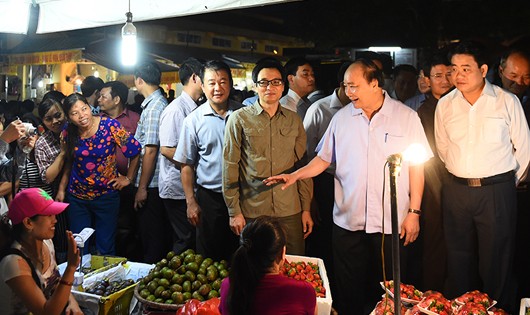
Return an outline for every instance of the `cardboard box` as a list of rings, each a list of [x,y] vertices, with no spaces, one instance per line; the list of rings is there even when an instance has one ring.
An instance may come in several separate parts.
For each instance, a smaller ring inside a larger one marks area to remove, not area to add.
[[[291,255],[286,255],[287,261],[292,262],[310,262],[317,265],[319,268],[319,272],[324,284],[324,288],[326,289],[326,296],[323,298],[317,297],[318,315],[328,315],[331,313],[332,301],[332,297],[326,270],[323,260],[319,258]]]
[[[526,310],[528,309],[526,308],[530,309],[530,298],[522,298],[521,300],[520,307],[520,311],[519,315],[525,315],[527,314]]]
[[[135,284],[129,286],[106,297],[75,290],[71,291],[76,300],[80,305],[89,309],[95,314],[102,315],[124,315],[129,314],[132,304],[134,289],[138,280],[147,275],[154,265],[139,263],[130,262],[116,266],[105,271],[94,274],[84,280],[83,287],[89,287],[94,283],[110,276],[110,280],[118,280],[131,279],[135,281]]]

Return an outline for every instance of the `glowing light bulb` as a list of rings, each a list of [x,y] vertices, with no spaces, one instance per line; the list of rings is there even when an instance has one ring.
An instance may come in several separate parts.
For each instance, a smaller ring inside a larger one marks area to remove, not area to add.
[[[132,15],[131,11],[126,13],[127,18],[127,22],[125,24],[122,28],[122,49],[121,47],[122,55],[122,63],[127,66],[135,65],[137,58],[137,32],[135,27],[132,22]]]

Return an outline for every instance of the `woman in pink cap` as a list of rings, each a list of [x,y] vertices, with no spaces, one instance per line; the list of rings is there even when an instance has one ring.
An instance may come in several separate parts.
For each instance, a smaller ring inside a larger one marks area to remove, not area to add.
[[[79,254],[73,235],[70,231],[66,231],[68,242],[67,265],[64,275],[60,276],[55,259],[55,254],[52,239],[55,233],[56,215],[65,210],[68,204],[54,201],[45,191],[39,188],[29,188],[17,194],[10,204],[7,216],[3,215],[0,224],[3,233],[0,237],[0,246],[4,245],[0,253],[0,315],[7,314],[44,314],[48,315],[61,314],[64,310],[66,314],[83,314],[74,298],[70,293],[74,278],[74,273],[80,261]],[[11,219],[12,227],[8,226]]]

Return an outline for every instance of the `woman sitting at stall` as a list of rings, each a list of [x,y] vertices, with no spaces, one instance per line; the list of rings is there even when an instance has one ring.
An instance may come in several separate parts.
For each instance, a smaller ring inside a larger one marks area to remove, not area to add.
[[[79,252],[71,232],[67,230],[68,247],[67,266],[62,277],[60,276],[55,259],[54,249],[52,239],[55,233],[56,215],[64,211],[68,204],[56,202],[43,190],[39,188],[29,188],[17,194],[9,206],[8,214],[0,219],[0,225],[2,232],[0,239],[7,240],[9,245],[0,252],[0,314],[44,314],[48,315],[61,314],[64,309],[66,315],[83,314],[70,292],[73,283],[74,273],[80,261]],[[8,217],[11,221],[13,226],[9,226]]]
[[[141,147],[138,141],[123,128],[118,121],[107,117],[93,116],[89,105],[82,95],[75,93],[68,96],[63,102],[63,107],[68,119],[68,124],[63,136],[67,144],[66,155],[67,160],[56,198],[58,201],[65,200],[70,204],[68,212],[70,227],[74,233],[79,233],[84,227],[91,227],[95,229],[96,243],[96,252],[102,255],[115,255],[115,238],[119,207],[119,190],[130,184],[136,170]],[[121,150],[125,157],[130,158],[130,164],[127,176],[118,174],[116,162],[116,149]]]
[[[245,226],[240,237],[240,246],[233,255],[231,268],[229,277],[223,280],[221,287],[221,303],[219,309],[222,314],[238,315],[251,314],[257,315],[264,314],[308,314],[312,315],[317,313],[315,290],[309,283],[292,279],[279,274],[279,269],[285,258],[286,244],[286,237],[282,225],[277,219],[269,217],[260,217]]]

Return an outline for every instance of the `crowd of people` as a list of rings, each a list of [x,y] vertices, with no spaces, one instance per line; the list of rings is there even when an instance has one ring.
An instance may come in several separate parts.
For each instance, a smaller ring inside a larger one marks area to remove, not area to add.
[[[483,48],[472,42],[463,42],[447,49],[440,49],[419,62],[421,66],[397,65],[390,77],[385,56],[368,51],[355,61],[342,62],[335,78],[315,78],[314,64],[301,57],[292,58],[284,65],[273,57],[259,60],[252,72],[256,95],[243,100],[234,96],[231,69],[222,61],[188,58],[178,69],[183,92],[175,98],[174,91],[166,98],[160,86],[161,72],[154,63],[139,64],[134,73],[134,84],[142,101],[138,109],[127,104],[129,88],[121,82],[88,77],[81,87],[82,94],[47,93],[37,108],[38,118],[27,104],[15,113],[10,105],[2,105],[5,129],[0,136],[0,193],[7,199],[1,210],[11,219],[12,229],[1,246],[21,250],[25,256],[10,253],[0,262],[0,301],[10,289],[37,315],[47,308],[46,298],[57,306],[79,309],[60,288],[70,283],[70,269],[53,285],[58,293],[28,304],[20,288],[34,285],[29,277],[18,279],[36,269],[42,283],[49,281],[50,259],[74,266],[79,256],[71,235],[89,226],[95,229],[95,238],[84,252],[124,256],[136,261],[156,263],[170,251],[181,252],[189,247],[214,260],[233,260],[232,270],[222,293],[222,313],[241,314],[265,307],[268,288],[286,286],[312,300],[306,288],[274,278],[285,254],[319,256],[326,263],[336,311],[340,314],[368,314],[381,296],[380,281],[392,274],[390,233],[391,227],[389,178],[385,166],[388,156],[405,151],[411,144],[420,144],[427,152],[420,161],[403,161],[397,187],[402,280],[425,290],[437,290],[452,298],[476,288],[489,294],[502,308],[515,313],[517,298],[530,293],[524,281],[524,247],[529,238],[523,226],[529,202],[527,174],[530,157],[530,59],[524,51],[511,49],[500,60],[497,71],[490,71]],[[306,301],[291,305],[301,312],[315,312],[315,304]],[[45,209],[26,200],[42,198],[53,207]],[[14,270],[11,264],[27,257],[24,270]],[[34,226],[47,226],[47,231],[34,234]],[[30,126],[43,129],[40,133],[29,133]],[[20,190],[6,210],[14,189]],[[326,92],[324,80],[336,88]],[[281,295],[295,298],[290,289]],[[243,299],[257,304],[239,304]]]

